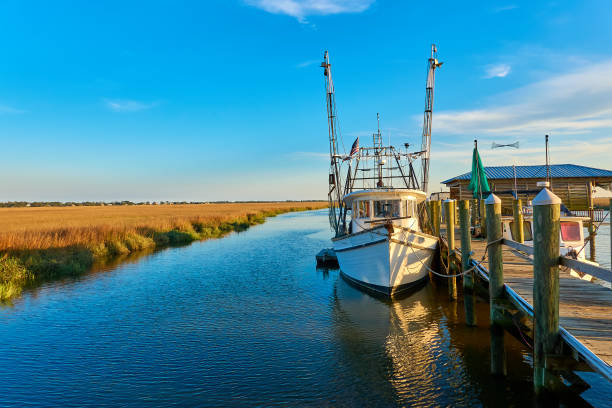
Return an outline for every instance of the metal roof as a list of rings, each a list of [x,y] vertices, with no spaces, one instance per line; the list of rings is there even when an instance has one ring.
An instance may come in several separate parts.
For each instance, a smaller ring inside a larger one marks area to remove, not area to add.
[[[554,165],[550,165],[551,178],[593,178],[608,177],[612,178],[612,171],[571,164],[558,164]],[[516,166],[516,178],[519,179],[546,179],[546,165],[535,165],[533,166]],[[492,180],[501,179],[514,179],[514,173],[513,166],[485,166],[484,168],[488,179]],[[441,182],[444,184],[459,180],[470,180],[471,176],[471,171]]]

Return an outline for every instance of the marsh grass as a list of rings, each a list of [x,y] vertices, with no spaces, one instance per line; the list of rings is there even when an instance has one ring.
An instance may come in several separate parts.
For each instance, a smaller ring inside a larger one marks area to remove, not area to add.
[[[141,251],[188,244],[194,241],[221,237],[233,231],[243,231],[254,225],[264,223],[265,219],[282,213],[323,208],[328,203],[312,202],[297,206],[293,203],[264,203],[181,205],[110,207],[26,208],[12,208],[0,209],[0,301],[6,301],[20,294],[25,287],[51,279],[84,273],[97,263],[105,263],[126,255]]]

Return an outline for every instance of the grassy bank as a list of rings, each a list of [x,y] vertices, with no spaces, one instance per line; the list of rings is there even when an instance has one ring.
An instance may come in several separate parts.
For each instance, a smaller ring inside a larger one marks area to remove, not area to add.
[[[0,300],[4,301],[19,295],[24,288],[49,279],[80,274],[90,269],[94,264],[110,262],[118,257],[140,251],[187,244],[194,241],[221,237],[232,231],[243,231],[253,225],[264,223],[265,218],[288,212],[309,210],[326,207],[327,203],[319,202],[298,203],[260,203],[141,206],[119,207],[17,208],[0,208]]]

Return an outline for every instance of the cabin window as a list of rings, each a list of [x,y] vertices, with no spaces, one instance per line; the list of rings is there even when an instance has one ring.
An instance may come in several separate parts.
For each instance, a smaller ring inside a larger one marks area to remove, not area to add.
[[[531,225],[530,221],[523,221],[523,230],[524,240],[527,241],[532,241],[532,236]],[[509,225],[512,238],[516,242],[518,238],[519,237],[515,236],[514,225],[514,221],[510,221]]]
[[[576,241],[581,241],[580,224],[577,222],[561,221],[561,236],[563,241],[569,241],[567,242]]]
[[[374,201],[374,213],[375,217],[380,218],[385,218],[400,217],[400,200],[382,200],[378,201]]]
[[[415,217],[415,202],[411,200],[406,200],[405,203],[405,217]]]
[[[370,218],[371,214],[370,209],[370,205],[369,201],[358,201],[357,205],[357,209],[356,213],[358,218]]]

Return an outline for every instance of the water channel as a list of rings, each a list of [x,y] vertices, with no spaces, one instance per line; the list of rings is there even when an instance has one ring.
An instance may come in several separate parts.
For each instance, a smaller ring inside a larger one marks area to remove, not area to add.
[[[334,271],[316,270],[314,254],[330,244],[326,210],[281,215],[239,234],[177,248],[167,249],[103,271],[93,272],[76,279],[53,282],[28,292],[11,306],[0,308],[0,406],[432,406],[533,406],[531,351],[513,337],[506,336],[508,377],[498,379],[489,375],[490,354],[487,303],[478,302],[478,328],[465,327],[462,302],[448,302],[446,288],[431,283],[400,301],[384,302],[350,286]],[[604,384],[582,394],[593,405],[606,405],[610,395]]]

